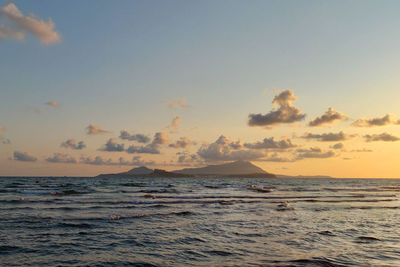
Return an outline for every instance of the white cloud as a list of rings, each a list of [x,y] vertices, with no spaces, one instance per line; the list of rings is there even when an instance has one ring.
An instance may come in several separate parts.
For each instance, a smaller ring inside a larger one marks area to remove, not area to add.
[[[4,39],[5,38],[13,38],[19,40],[23,40],[26,32],[31,34],[40,40],[40,42],[47,45],[56,43],[61,41],[61,36],[55,29],[55,24],[50,17],[48,21],[38,18],[32,14],[25,16],[18,8],[14,3],[11,2],[0,8],[0,16],[6,19],[14,28],[7,28],[3,25],[1,25],[0,30],[0,39],[2,35]]]

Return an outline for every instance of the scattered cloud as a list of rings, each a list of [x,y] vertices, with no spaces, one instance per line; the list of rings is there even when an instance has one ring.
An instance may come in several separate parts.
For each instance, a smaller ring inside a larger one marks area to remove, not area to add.
[[[69,139],[64,142],[62,142],[60,146],[66,148],[70,148],[76,150],[81,150],[85,148],[86,146],[84,142],[82,141],[77,142],[75,139]]]
[[[197,153],[201,158],[207,161],[222,161],[243,160],[255,160],[260,158],[264,156],[264,153],[254,150],[243,150],[237,147],[234,142],[222,135],[213,143],[209,144],[205,144],[200,147]]]
[[[283,157],[279,156],[279,154],[275,152],[276,153],[269,154],[264,158],[259,161],[276,162],[284,162],[282,163],[289,162],[295,162],[296,160],[295,158],[291,158]]]
[[[176,154],[178,157],[177,161],[180,166],[196,166],[202,164],[203,162],[199,157],[198,155],[189,153],[188,151],[184,151],[182,152],[177,152]]]
[[[342,143],[338,143],[332,146],[331,147],[331,148],[336,150],[340,150],[344,149],[344,144]]]
[[[330,107],[324,114],[320,116],[309,122],[309,126],[314,127],[321,126],[334,123],[342,120],[346,120],[348,117],[342,113],[339,112]]]
[[[12,29],[8,28],[3,25],[0,25],[0,40],[7,39],[9,38],[21,41],[24,39],[24,32],[20,30],[16,29]]]
[[[169,147],[174,148],[180,148],[184,149],[189,147],[190,145],[194,144],[196,144],[187,138],[185,137],[179,137],[181,138],[174,143],[169,144]]]
[[[155,161],[148,161],[142,160],[140,156],[137,156],[133,157],[131,161],[125,160],[124,158],[120,157],[118,161],[114,161],[111,159],[105,159],[100,156],[90,157],[82,156],[80,159],[80,163],[82,164],[97,165],[120,166],[138,166],[151,165],[155,165]]]
[[[303,120],[306,115],[302,113],[302,111],[294,106],[293,104],[297,99],[292,90],[285,90],[280,93],[274,97],[273,102],[272,102],[274,106],[279,106],[279,108],[271,111],[266,114],[249,114],[248,119],[249,117],[248,124],[250,126],[271,126],[283,123],[291,123]]]
[[[176,132],[178,130],[180,121],[181,121],[181,117],[179,116],[177,116],[173,118],[170,125],[166,128],[170,129],[171,132]]]
[[[116,139],[114,138],[110,138],[107,142],[103,147],[99,149],[100,151],[115,152],[121,152],[125,150],[124,148],[124,144],[118,144]]]
[[[322,151],[320,148],[314,147],[307,149],[298,149],[296,150],[297,154],[297,160],[299,160],[307,158],[329,158],[334,157],[337,155],[332,151]]]
[[[335,133],[329,133],[317,134],[307,133],[301,138],[308,139],[313,139],[324,142],[335,142],[344,141],[353,138],[357,136],[356,134],[351,135],[345,134],[342,130],[341,132]]]
[[[38,18],[32,14],[25,16],[18,8],[14,3],[10,2],[0,8],[0,16],[6,19],[13,28],[8,28],[4,25],[0,25],[0,39],[8,38],[12,38],[18,40],[23,40],[25,37],[25,33],[29,33],[35,37],[39,39],[42,44],[48,45],[60,42],[61,40],[61,36],[55,29],[55,24],[50,17],[48,21]]]
[[[388,133],[384,133],[380,134],[366,135],[364,137],[367,143],[368,142],[381,141],[390,142],[399,141],[400,139],[400,137],[395,136]]]
[[[356,149],[349,151],[352,152],[357,152],[361,153],[366,152],[373,152],[373,150],[364,148],[362,149]]]
[[[33,162],[37,161],[37,158],[31,154],[27,152],[23,152],[15,151],[13,155],[14,156],[14,160],[28,162]]]
[[[151,143],[144,146],[137,146],[133,145],[129,146],[127,150],[125,151],[128,153],[139,153],[156,154],[160,154],[160,146],[163,145],[167,144],[169,139],[167,133],[163,132],[157,132],[154,136],[153,140]]]
[[[391,124],[400,124],[400,120],[396,120],[392,114],[386,114],[386,115],[382,117],[372,118],[362,118],[357,120],[352,123],[352,126],[359,127],[370,127],[383,126]]]
[[[293,144],[292,143],[290,139],[284,139],[279,141],[275,141],[273,136],[269,138],[264,138],[263,141],[259,141],[254,143],[246,143],[243,145],[247,148],[252,149],[287,149],[292,148],[297,146]]]
[[[86,127],[87,134],[90,135],[95,135],[99,134],[110,133],[109,131],[103,129],[98,125],[94,124],[90,124],[90,125]]]
[[[186,99],[184,98],[179,99],[170,101],[165,101],[165,102],[168,106],[168,107],[172,109],[176,109],[178,107],[185,108],[189,107],[188,106],[186,102]]]
[[[56,108],[60,107],[60,103],[59,103],[56,101],[52,100],[52,101],[47,102],[44,104],[55,108]]]
[[[46,161],[52,163],[73,163],[73,164],[77,163],[77,160],[73,157],[67,154],[58,153],[54,153],[53,156],[46,158]]]
[[[6,138],[2,136],[2,133],[5,129],[5,127],[1,125],[0,126],[0,140],[2,144],[11,144],[11,143],[10,139]]]
[[[136,141],[140,143],[148,143],[150,140],[151,139],[147,136],[143,134],[129,134],[129,132],[125,130],[121,130],[119,138],[123,140],[134,141]]]

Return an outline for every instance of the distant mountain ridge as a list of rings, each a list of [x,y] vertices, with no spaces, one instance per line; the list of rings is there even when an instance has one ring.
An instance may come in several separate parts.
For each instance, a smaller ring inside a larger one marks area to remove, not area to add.
[[[113,174],[101,174],[97,177],[105,177],[103,176],[112,177],[182,177],[210,177],[208,178],[217,177],[228,177],[269,178],[273,178],[277,176],[267,172],[251,163],[247,161],[236,161],[234,162],[216,165],[209,165],[205,167],[197,168],[187,168],[170,172],[164,170],[156,169],[150,169],[144,166],[134,168],[126,172],[119,173]]]
[[[175,170],[172,172],[178,173],[182,173],[194,175],[233,175],[256,174],[266,174],[267,172],[251,163],[247,161],[236,161],[234,162],[216,165],[209,165],[205,167],[197,168],[187,168],[179,170]]]

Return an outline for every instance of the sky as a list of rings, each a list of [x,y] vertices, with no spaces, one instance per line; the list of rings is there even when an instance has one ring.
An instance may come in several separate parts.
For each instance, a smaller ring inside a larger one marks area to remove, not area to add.
[[[238,160],[248,160],[269,172],[290,175],[326,175],[345,178],[400,178],[399,154],[400,150],[400,75],[400,32],[399,1],[171,1],[39,1],[0,1],[0,176],[91,176],[103,173],[122,172],[141,165],[169,170],[223,163]]]

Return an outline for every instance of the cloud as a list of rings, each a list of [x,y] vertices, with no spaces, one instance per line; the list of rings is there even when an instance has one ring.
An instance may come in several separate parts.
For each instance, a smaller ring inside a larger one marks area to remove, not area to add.
[[[105,147],[103,147],[99,149],[100,151],[115,152],[121,152],[125,150],[124,148],[124,144],[118,144],[115,138],[110,138],[104,146]]]
[[[274,97],[273,102],[272,102],[274,106],[279,106],[279,108],[270,112],[266,114],[249,114],[248,119],[249,117],[248,124],[250,126],[269,126],[276,125],[282,123],[291,123],[303,120],[306,115],[302,113],[302,111],[294,106],[293,104],[297,99],[292,90],[285,90],[280,93]]]
[[[158,132],[154,135],[153,140],[150,144],[143,146],[137,146],[133,145],[129,146],[127,150],[125,151],[128,153],[139,153],[156,154],[160,154],[160,146],[168,143],[169,137],[168,139],[168,134],[164,132]]]
[[[75,139],[69,139],[64,142],[62,142],[60,146],[66,148],[70,148],[76,150],[81,150],[85,148],[86,146],[84,142],[82,141],[77,142]]]
[[[199,156],[195,154],[191,154],[187,151],[182,151],[184,152],[177,152],[176,154],[178,157],[177,163],[178,162],[180,166],[190,166],[197,165],[195,166],[202,164],[203,162],[199,157]]]
[[[59,104],[58,102],[53,100],[53,101],[46,102],[45,104],[52,107],[57,108],[60,106],[60,102]]]
[[[143,134],[129,134],[128,131],[124,130],[121,130],[119,138],[123,140],[134,141],[136,141],[140,143],[148,143],[150,140],[151,139],[147,136]]]
[[[73,157],[67,154],[58,153],[54,153],[52,157],[50,157],[46,158],[46,161],[52,163],[73,163],[73,164],[77,163],[77,160]]]
[[[344,141],[353,138],[357,136],[356,134],[351,135],[345,134],[342,130],[341,132],[335,133],[329,133],[317,134],[307,133],[301,138],[308,139],[315,139],[319,141],[326,142],[333,142]]]
[[[155,165],[155,161],[146,161],[141,159],[141,157],[137,156],[133,157],[131,161],[128,161],[121,157],[116,162],[111,159],[104,159],[100,156],[92,157],[88,157],[82,156],[80,159],[80,163],[82,164],[97,165],[118,166],[136,166],[151,165]]]
[[[235,142],[233,142],[229,139],[222,135],[213,143],[209,144],[205,144],[200,147],[197,153],[201,158],[207,161],[221,161],[244,160],[253,160],[258,159],[264,156],[264,153],[254,150],[241,150],[236,147]]]
[[[341,120],[344,120],[348,118],[347,116],[342,113],[336,111],[332,108],[330,107],[322,116],[318,117],[313,120],[309,122],[309,126],[313,127],[320,126],[337,122]]]
[[[366,140],[366,142],[381,141],[390,142],[399,141],[400,139],[400,137],[397,137],[388,133],[384,133],[380,134],[366,135],[364,137]]]
[[[24,39],[24,32],[20,30],[16,29],[12,29],[8,28],[3,25],[0,25],[0,40],[7,39],[9,38],[21,41]]]
[[[275,141],[273,136],[269,138],[264,138],[263,141],[260,142],[260,141],[253,143],[246,143],[243,145],[247,148],[254,149],[287,149],[292,148],[297,146],[293,144],[292,143],[290,139],[284,139],[279,141]]]
[[[21,161],[29,162],[33,162],[37,161],[37,158],[31,154],[27,152],[23,152],[15,151],[13,155],[14,155],[14,160]]]
[[[391,124],[400,124],[400,120],[395,120],[393,115],[391,114],[386,114],[386,115],[382,117],[372,118],[362,118],[357,120],[352,123],[352,126],[359,127],[370,127],[383,126]]]
[[[179,137],[181,138],[174,143],[169,144],[169,147],[174,148],[180,148],[184,149],[189,147],[191,145],[195,143],[193,142],[187,138],[185,137]]]
[[[179,127],[179,125],[181,118],[180,116],[177,116],[173,118],[171,123],[168,127],[172,132],[174,131],[178,131],[177,130]]]
[[[7,138],[5,138],[1,136],[0,135],[0,139],[2,144],[7,144],[5,145],[11,144],[11,140]]]
[[[273,153],[268,155],[267,156],[267,157],[260,160],[260,161],[275,162],[294,162],[297,160],[294,158],[287,158],[279,156],[279,154],[277,153]]]
[[[26,16],[22,14],[22,13],[14,3],[11,2],[7,4],[0,8],[0,16],[5,18],[8,22],[12,24],[15,28],[11,29],[7,28],[3,25],[1,25],[0,32],[0,37],[3,36],[3,38],[11,38],[19,40],[23,40],[26,32],[31,34],[40,40],[41,43],[47,45],[57,43],[61,41],[61,36],[55,29],[55,23],[49,18],[47,22],[39,18],[32,14]]]
[[[303,149],[298,149],[296,150],[297,154],[297,160],[299,160],[307,158],[328,158],[336,156],[336,154],[332,151],[327,151],[325,152],[320,149],[321,148],[313,147],[315,148]]]
[[[365,152],[373,152],[373,150],[364,148],[362,149],[356,149],[349,151],[352,152],[362,152],[360,153]]]
[[[132,154],[136,153],[151,154],[160,154],[160,151],[158,147],[151,144],[149,144],[145,146],[137,146],[133,145],[129,146],[126,152]]]
[[[90,124],[90,125],[86,127],[87,134],[90,135],[95,135],[100,134],[109,133],[109,131],[103,129],[98,125],[94,124]]]
[[[339,150],[344,149],[344,144],[342,143],[338,143],[330,147],[333,149]]]
[[[172,109],[176,109],[178,107],[185,108],[189,107],[188,106],[186,102],[186,99],[184,98],[179,99],[170,101],[165,101],[165,102],[168,106],[168,107]]]
[[[11,143],[10,139],[6,138],[2,136],[2,133],[5,129],[5,127],[1,125],[0,126],[0,140],[2,144],[11,144]]]

